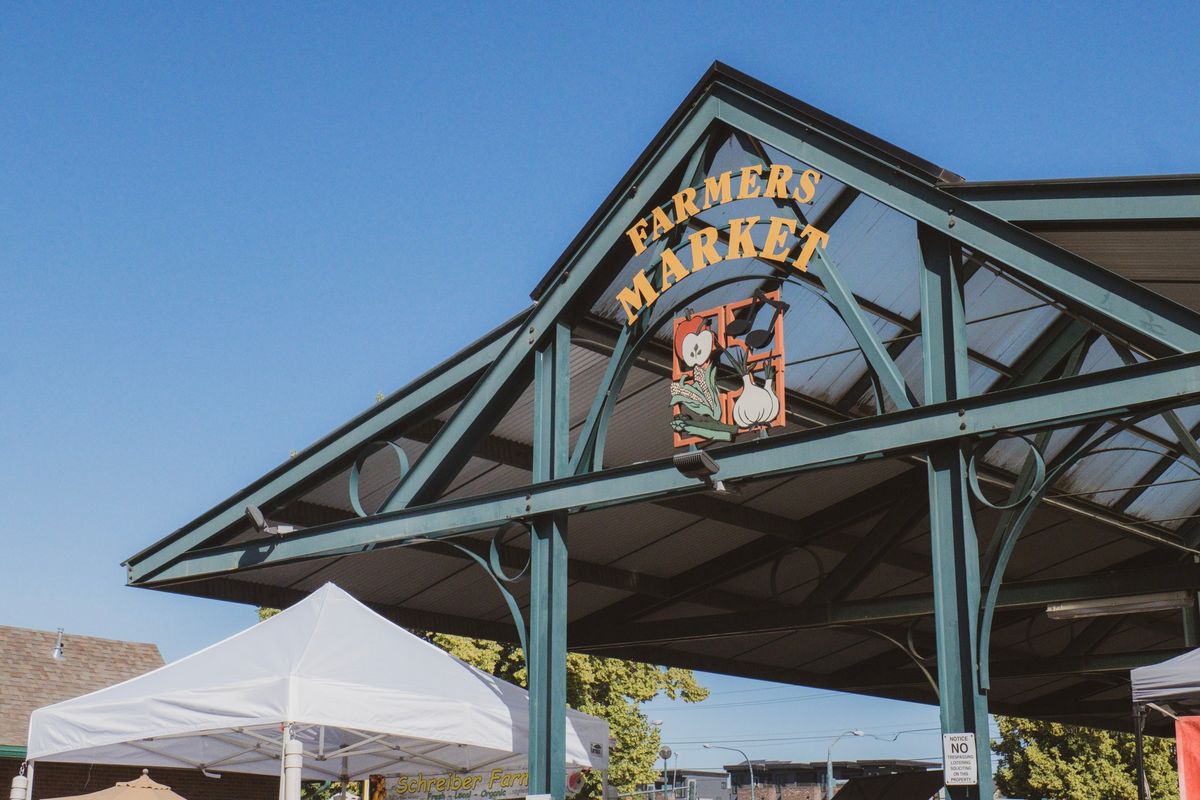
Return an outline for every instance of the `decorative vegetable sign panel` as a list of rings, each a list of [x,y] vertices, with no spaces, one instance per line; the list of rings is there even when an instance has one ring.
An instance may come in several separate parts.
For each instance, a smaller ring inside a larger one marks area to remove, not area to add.
[[[738,435],[785,425],[784,340],[784,315],[789,308],[778,292],[759,291],[749,298],[700,312],[688,309],[683,317],[674,319],[671,395],[673,436],[676,448],[713,441],[731,441]]]

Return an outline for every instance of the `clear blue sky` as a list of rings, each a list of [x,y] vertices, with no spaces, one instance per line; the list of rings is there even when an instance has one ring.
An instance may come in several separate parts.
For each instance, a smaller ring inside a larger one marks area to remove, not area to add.
[[[1200,171],[1197,4],[747,4],[703,2],[573,5],[366,3],[8,3],[0,14],[0,333],[0,529],[6,552],[0,623],[158,642],[167,658],[177,658],[253,621],[249,608],[125,589],[119,562],[242,486],[527,304],[528,292],[712,60],[717,58],[974,180]],[[936,726],[933,709],[713,678],[714,698],[703,708],[652,707],[689,766],[722,762],[693,744],[704,739],[798,739],[741,743],[756,757],[822,759],[825,745],[810,739],[853,726],[883,732]],[[935,755],[936,736],[908,733],[892,746],[859,739],[838,745],[838,757]]]

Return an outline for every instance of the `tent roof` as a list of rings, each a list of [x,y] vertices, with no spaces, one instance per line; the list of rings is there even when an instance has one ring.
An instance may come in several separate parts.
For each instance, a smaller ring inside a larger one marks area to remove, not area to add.
[[[459,770],[523,763],[528,737],[527,691],[472,667],[379,616],[333,584],[326,584],[306,599],[255,626],[185,658],[129,681],[35,711],[30,721],[29,760],[201,767],[209,770],[276,774],[282,723],[292,724],[296,735],[305,741],[307,776],[312,778],[359,777],[374,773]],[[607,724],[575,711],[568,714],[567,759],[573,766],[603,766],[607,747]]]
[[[1187,703],[1191,705],[1200,705],[1200,648],[1155,664],[1134,668],[1131,673],[1132,696],[1135,703],[1157,702],[1162,703],[1170,702]]]

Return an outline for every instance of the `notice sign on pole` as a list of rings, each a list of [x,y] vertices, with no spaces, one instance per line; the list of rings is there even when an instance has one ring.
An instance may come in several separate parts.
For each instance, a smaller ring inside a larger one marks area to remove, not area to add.
[[[943,735],[944,777],[946,786],[966,786],[978,784],[978,764],[976,754],[976,739],[974,733],[948,733]]]

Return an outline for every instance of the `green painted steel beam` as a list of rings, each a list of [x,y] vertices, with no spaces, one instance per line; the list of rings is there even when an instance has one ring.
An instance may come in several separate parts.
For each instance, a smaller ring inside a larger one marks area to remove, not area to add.
[[[998,678],[1051,677],[1070,676],[1075,677],[1105,673],[1126,673],[1135,668],[1161,662],[1190,651],[1183,648],[1166,648],[1144,651],[1071,657],[1037,657],[1032,655],[1018,660],[995,661],[991,666],[992,676]],[[892,671],[883,679],[878,672],[854,669],[839,674],[830,681],[831,687],[843,691],[855,692],[865,688],[877,688],[881,685],[892,686],[921,686],[926,680],[919,670],[912,668],[899,668]]]
[[[512,338],[446,425],[413,466],[381,509],[389,512],[432,501],[470,456],[476,438],[496,424],[509,397],[512,376],[531,360],[535,348],[551,332],[589,282],[607,252],[621,240],[628,225],[647,202],[647,198],[677,170],[716,117],[718,101],[707,96],[683,116],[653,158],[642,169],[627,177],[629,187],[622,199],[606,209],[541,296],[533,313],[524,323],[519,335]]]
[[[939,442],[929,449],[927,463],[937,681],[942,732],[974,734],[978,765],[978,786],[946,786],[950,800],[981,800],[992,797],[987,697],[981,689],[977,657],[977,622],[981,596],[978,545],[966,476],[967,438]],[[923,335],[922,340],[926,403],[958,402],[970,394],[967,355],[961,251],[946,235],[925,225],[918,225],[918,239],[922,262],[919,275]]]
[[[237,494],[207,512],[189,525],[126,560],[131,575],[153,571],[184,552],[202,544],[231,526],[243,522],[246,505],[254,504],[268,513],[282,502],[330,473],[351,463],[362,447],[386,435],[405,419],[439,403],[474,378],[498,356],[523,314],[506,323],[447,361],[414,380],[365,413],[352,420]]]
[[[933,443],[1075,425],[1089,420],[1113,418],[1151,407],[1181,406],[1200,399],[1200,353],[1179,355],[1127,367],[1005,391],[731,445],[715,453],[723,481],[787,474],[863,460],[922,452]],[[543,513],[579,510],[651,500],[702,487],[698,480],[683,477],[667,458],[580,477],[571,477],[462,500],[444,502],[307,529],[278,538],[190,552],[157,571],[136,564],[130,566],[130,583],[143,584],[186,579],[309,558],[352,553],[415,539],[447,537],[490,528]],[[1149,539],[1190,551],[1168,534],[1145,533]]]
[[[807,602],[827,602],[839,600],[854,589],[873,569],[881,563],[888,552],[927,515],[927,502],[922,492],[910,491],[873,526],[858,547],[844,557],[820,582],[807,598]]]
[[[1135,333],[1140,339],[1179,352],[1200,351],[1200,315],[1144,287],[1104,269],[954,195],[925,178],[908,171],[770,103],[767,99],[740,87],[717,84],[711,94],[720,100],[720,119],[930,227],[944,233],[972,249],[988,254],[1108,329]]]
[[[657,622],[573,628],[571,632],[572,649],[587,651],[674,641],[717,639],[750,634],[780,633],[833,626],[876,626],[930,616],[936,611],[933,594],[922,593],[829,603],[825,602],[806,603],[793,607],[675,618],[668,627]],[[1200,564],[1186,562],[1161,567],[1105,572],[1081,576],[1013,582],[1001,586],[997,606],[1001,609],[1042,609],[1053,603],[1095,600],[1153,592],[1199,589],[1200,585]]]
[[[1010,221],[1043,223],[1091,221],[1115,222],[1169,220],[1200,220],[1200,175],[1122,179],[945,184],[941,187],[948,193],[986,212]]]
[[[915,471],[909,471],[830,505],[800,519],[792,519],[706,495],[695,495],[659,501],[661,505],[698,517],[697,523],[704,520],[717,521],[764,534],[693,566],[664,582],[672,589],[667,597],[632,596],[602,607],[575,622],[577,626],[623,622],[650,614],[659,609],[685,601],[696,602],[703,593],[732,578],[764,564],[768,564],[799,548],[827,539],[830,533],[856,521],[876,513],[903,498],[914,496]]]
[[[608,424],[627,376],[634,365],[637,354],[632,346],[649,324],[652,315],[643,313],[633,325],[621,325],[589,411],[582,425],[570,466],[575,475],[603,469],[603,454]],[[716,131],[710,131],[707,137],[697,144],[690,156],[677,188],[681,191],[702,181],[704,165],[728,135],[718,136]],[[661,291],[661,270],[655,268],[663,250],[678,240],[686,230],[686,225],[678,225],[676,229],[648,247],[648,280],[656,291]]]
[[[529,678],[530,737],[528,759],[530,794],[549,794],[556,800],[566,798],[566,774],[565,770],[568,559],[566,538],[567,513],[557,512],[533,517],[530,560],[530,622],[527,659]],[[570,328],[556,322],[553,333],[535,355],[533,426],[533,481],[542,482],[569,474]]]
[[[25,761],[27,751],[26,747],[5,745],[0,745],[0,758],[19,760]]]

